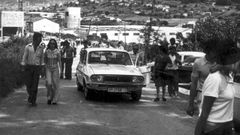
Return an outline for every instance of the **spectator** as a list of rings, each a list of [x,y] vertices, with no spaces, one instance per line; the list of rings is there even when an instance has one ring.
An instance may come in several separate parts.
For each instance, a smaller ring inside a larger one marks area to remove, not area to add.
[[[122,41],[119,41],[116,48],[122,50],[124,50],[123,43]]]
[[[66,45],[64,57],[66,58],[66,64],[65,75],[65,79],[71,80],[72,78],[72,70],[73,58],[76,57],[76,50],[70,46],[70,44],[66,39],[65,44]]]
[[[215,47],[207,46],[209,47],[204,47],[203,51],[207,54],[202,58],[199,58],[195,60],[192,70],[191,77],[191,82],[190,91],[189,102],[187,110],[187,114],[191,116],[194,114],[194,100],[197,96],[197,101],[198,107],[200,103],[202,98],[202,87],[204,82],[208,75],[210,71],[211,66],[212,68],[216,66],[215,60],[216,62],[216,56]],[[209,44],[214,44],[210,42]]]
[[[176,43],[175,38],[171,38],[170,41],[170,45],[169,43],[168,48],[173,47],[177,48],[177,44]]]
[[[41,69],[44,64],[44,47],[41,45],[40,44],[42,40],[42,34],[40,33],[35,32],[33,36],[33,42],[30,44],[26,45],[23,56],[21,64],[25,69],[25,75],[27,91],[29,96],[28,97],[28,102],[31,103],[32,106],[36,106],[37,105],[36,102],[38,89],[39,79],[41,71]]]
[[[45,53],[45,57],[44,57],[46,65],[46,78],[47,96],[47,102],[49,105],[52,104],[56,105],[58,100],[59,94],[59,68],[61,68],[61,55],[58,49],[58,47],[57,43],[55,39],[50,39],[49,44],[48,42],[47,48]]]
[[[240,49],[236,47],[232,47],[236,44],[232,41],[225,40],[217,42],[217,44],[221,49],[217,55],[217,64],[219,64],[219,68],[218,68],[208,75],[203,85],[202,94],[202,102],[200,106],[200,116],[197,123],[195,130],[195,135],[232,135],[232,130],[233,110],[234,98],[235,90],[232,84],[233,79],[232,78],[232,74],[239,68],[240,58]]]
[[[66,69],[66,51],[65,53],[66,49],[66,41],[61,42],[61,46],[60,44],[61,48],[60,50],[61,58],[61,68],[60,75],[60,79],[64,79],[64,72],[65,74],[64,70]]]
[[[168,91],[170,96],[176,96],[177,98],[178,94],[178,83],[179,79],[178,70],[179,66],[181,65],[180,56],[176,51],[176,47],[174,46],[170,46],[169,49],[169,57],[171,61],[171,65],[170,63],[167,67],[167,71],[170,76],[168,81]]]
[[[46,76],[46,69],[44,68],[41,69],[41,75],[40,73],[41,78],[45,78]],[[46,47],[45,43],[41,43],[41,46],[45,47],[44,48],[44,53],[46,49]]]
[[[154,80],[156,88],[156,99],[155,97],[154,101],[159,101],[159,91],[160,91],[159,87],[162,87],[162,101],[166,101],[165,94],[165,87],[167,83],[167,81],[169,77],[169,76],[166,72],[165,70],[167,65],[171,63],[171,61],[167,54],[167,48],[163,46],[158,47],[160,48],[160,52],[157,56],[155,60],[154,69]]]
[[[137,44],[133,44],[132,47],[132,51],[129,52],[130,55],[133,62],[134,65],[136,62],[136,58],[138,57],[139,53],[139,46]]]

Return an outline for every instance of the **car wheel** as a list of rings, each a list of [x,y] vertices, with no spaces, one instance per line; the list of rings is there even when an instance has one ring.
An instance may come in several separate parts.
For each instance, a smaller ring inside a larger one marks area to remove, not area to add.
[[[84,91],[84,96],[86,100],[89,100],[91,95],[90,96],[90,91],[89,90],[86,86],[85,84],[83,88],[84,89],[83,93]]]
[[[83,89],[82,85],[79,83],[78,78],[76,78],[77,89],[78,91],[82,91]]]
[[[141,97],[142,91],[141,90],[139,91],[135,91],[131,93],[132,100],[135,101],[139,101]]]

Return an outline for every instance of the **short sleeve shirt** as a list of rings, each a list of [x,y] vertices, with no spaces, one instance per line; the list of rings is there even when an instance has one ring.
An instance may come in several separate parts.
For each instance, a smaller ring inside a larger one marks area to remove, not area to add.
[[[202,91],[203,97],[202,96],[202,102],[205,96],[214,97],[217,99],[214,102],[207,120],[210,122],[219,123],[232,121],[233,119],[233,112],[234,96],[235,90],[232,82],[230,81],[233,80],[229,77],[223,76],[218,70],[217,72],[209,74],[209,75],[204,83]],[[200,105],[200,108],[203,108],[202,107],[203,101]]]

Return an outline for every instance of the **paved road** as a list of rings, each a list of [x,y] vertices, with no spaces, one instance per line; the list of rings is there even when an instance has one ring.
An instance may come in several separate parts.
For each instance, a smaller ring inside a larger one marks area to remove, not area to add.
[[[49,135],[76,135],[78,134],[85,135],[160,135],[158,134],[167,135],[192,135],[196,121],[196,118],[192,118],[186,115],[184,110],[187,101],[183,99],[168,99],[167,103],[159,102],[156,103],[151,100],[154,98],[154,91],[144,90],[142,98],[139,102],[132,102],[128,96],[114,96],[111,98],[106,98],[102,97],[96,98],[90,101],[86,101],[81,93],[76,90],[75,77],[72,81],[62,80],[61,83],[61,96],[59,104],[55,106],[53,105],[47,105],[46,100],[46,89],[44,86],[44,80],[40,80],[39,92],[37,101],[39,106],[30,108],[27,104],[27,96],[25,88],[19,89],[7,98],[1,101],[0,108],[0,135],[40,135],[44,134]]]
[[[111,96],[111,98],[107,98],[102,96],[96,98],[90,101],[85,100],[81,92],[78,93],[75,82],[75,78],[72,80],[61,80],[61,87],[60,91],[61,95],[59,104],[55,106],[51,105],[52,106],[47,105],[46,90],[43,79],[40,80],[38,99],[37,98],[38,107],[29,107],[27,104],[27,96],[26,89],[24,88],[19,89],[8,97],[0,102],[0,135],[80,135],[157,135],[192,135],[196,121],[196,117],[191,118],[185,114],[185,109],[188,101],[182,98],[178,99],[170,99],[168,96],[168,101],[164,103],[162,102],[153,102],[154,96],[154,89],[148,88],[144,88],[142,98],[139,102],[132,102],[128,95],[120,96]],[[74,72],[79,59],[77,56],[74,61],[73,68],[73,72]],[[81,50],[78,47],[78,52]]]

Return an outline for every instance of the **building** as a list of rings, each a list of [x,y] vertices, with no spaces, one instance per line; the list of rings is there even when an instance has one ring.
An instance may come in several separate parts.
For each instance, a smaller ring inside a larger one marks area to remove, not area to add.
[[[66,28],[72,28],[72,29],[76,28],[80,28],[81,16],[81,8],[79,7],[67,7],[65,13],[65,24]]]
[[[47,19],[43,19],[35,22],[33,22],[33,31],[36,32],[44,32],[55,33],[59,33],[60,29],[60,25],[59,24],[54,22]]]
[[[0,21],[1,29],[1,37],[6,36],[18,35],[20,36],[24,34],[24,12],[22,11],[1,11],[0,13],[0,17],[1,23]]]
[[[91,35],[95,34],[101,37],[101,35],[106,34],[107,34],[109,40],[115,40],[122,41],[126,43],[130,43],[132,42],[139,43],[143,43],[143,40],[139,37],[144,34],[139,31],[145,27],[142,25],[118,25],[116,26],[91,26],[89,33]],[[183,34],[184,37],[187,37],[192,31],[192,29],[191,28],[173,27],[159,27],[153,26],[153,30],[154,28],[158,32],[161,37],[160,37],[162,40],[166,38],[168,42],[172,38],[176,38],[176,34],[179,32]],[[81,27],[87,31],[89,30],[89,26],[85,26],[87,25]]]

